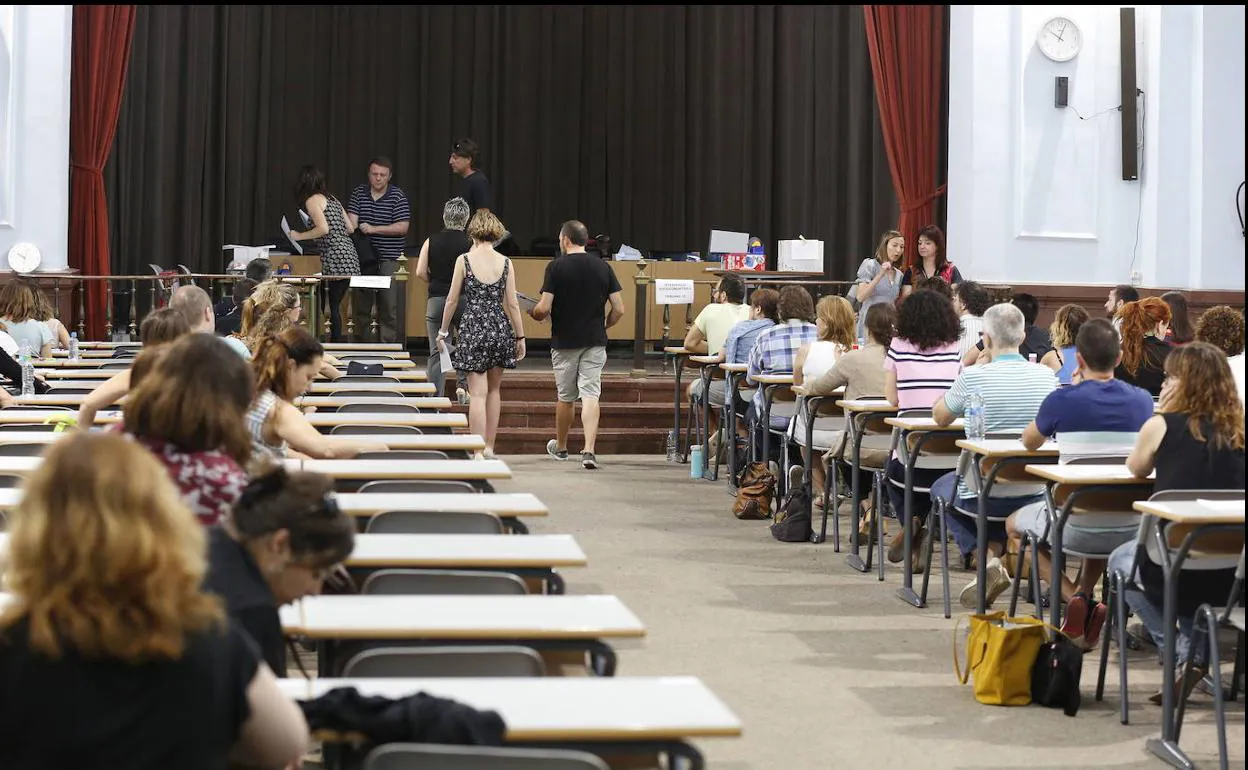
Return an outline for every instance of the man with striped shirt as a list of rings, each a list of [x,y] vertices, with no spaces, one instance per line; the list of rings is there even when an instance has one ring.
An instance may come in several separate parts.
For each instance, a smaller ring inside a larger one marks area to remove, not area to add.
[[[991,362],[963,370],[946,394],[933,405],[933,420],[940,425],[948,425],[964,415],[972,394],[977,392],[983,397],[986,432],[1022,432],[1035,418],[1043,401],[1058,386],[1054,372],[1046,366],[1030,363],[1020,355],[1019,348],[1025,337],[1025,320],[1022,311],[1012,304],[999,304],[988,309],[983,316],[983,341]],[[988,521],[988,550],[986,600],[988,607],[1010,584],[1010,578],[999,558],[1004,551],[1006,536],[1003,519],[1023,506],[1041,500],[1043,485],[1011,484],[996,486],[986,501],[986,515],[995,521]],[[976,520],[953,509],[975,512],[978,507],[977,492],[969,488],[965,477],[956,491],[953,508],[945,520],[966,562],[977,549]],[[950,472],[931,485],[931,498],[949,500],[955,496],[956,472]],[[976,583],[973,579],[962,591],[960,599],[964,607],[974,608],[976,603]]]
[[[368,182],[355,188],[349,200],[347,212],[353,226],[368,237],[378,261],[375,266],[360,265],[366,274],[392,276],[396,270],[398,257],[403,253],[410,220],[410,207],[406,194],[396,185],[390,184],[393,163],[385,157],[376,157],[369,164]],[[371,321],[374,302],[377,307],[377,319],[381,341],[392,342],[397,341],[396,314],[398,287],[392,283],[390,288],[382,290],[356,289],[351,292],[356,341],[372,341]]]

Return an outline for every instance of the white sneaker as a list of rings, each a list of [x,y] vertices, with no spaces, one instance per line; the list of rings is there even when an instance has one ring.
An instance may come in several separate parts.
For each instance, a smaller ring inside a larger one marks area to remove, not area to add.
[[[999,558],[994,557],[985,566],[987,588],[985,599],[985,608],[991,607],[996,599],[1012,585],[1009,575]],[[975,610],[977,606],[977,578],[973,578],[962,590],[959,599],[962,606],[968,609]]]
[[[556,439],[550,439],[547,444],[546,447],[547,454],[557,460],[564,461],[568,460],[568,452],[566,448],[562,449],[558,448]]]

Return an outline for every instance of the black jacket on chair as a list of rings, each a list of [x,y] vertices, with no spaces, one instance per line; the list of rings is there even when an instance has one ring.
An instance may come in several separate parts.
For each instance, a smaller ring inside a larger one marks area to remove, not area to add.
[[[311,730],[329,730],[342,733],[354,732],[364,734],[375,744],[398,742],[435,743],[460,745],[501,746],[506,728],[502,718],[494,711],[482,712],[455,701],[420,693],[400,699],[362,695],[354,688],[345,687],[334,689],[313,700],[299,702]]]

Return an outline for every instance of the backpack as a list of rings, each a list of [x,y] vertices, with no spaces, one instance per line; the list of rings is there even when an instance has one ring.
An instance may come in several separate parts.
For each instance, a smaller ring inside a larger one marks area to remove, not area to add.
[[[798,484],[791,489],[780,509],[776,514],[770,528],[771,533],[776,540],[783,542],[806,542],[810,540],[812,533],[811,512],[812,506],[810,497],[807,493],[804,484]]]
[[[769,518],[776,483],[776,479],[764,462],[751,462],[742,472],[732,510],[735,517],[741,520],[764,520]]]
[[[1078,646],[1059,633],[1054,642],[1047,642],[1042,644],[1032,669],[1031,682],[1032,702],[1052,708],[1062,708],[1067,716],[1075,717],[1081,705],[1080,680],[1084,653]]]

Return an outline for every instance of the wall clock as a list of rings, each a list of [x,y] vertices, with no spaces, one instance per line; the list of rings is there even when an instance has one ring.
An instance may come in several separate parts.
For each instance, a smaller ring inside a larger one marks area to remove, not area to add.
[[[41,261],[41,252],[35,244],[28,242],[21,242],[14,245],[7,254],[8,266],[15,272],[21,274],[31,273],[37,269]]]
[[[1049,20],[1042,25],[1037,37],[1037,45],[1042,53],[1051,60],[1058,62],[1065,62],[1074,59],[1078,54],[1082,45],[1082,35],[1076,24],[1068,18],[1059,16]]]

